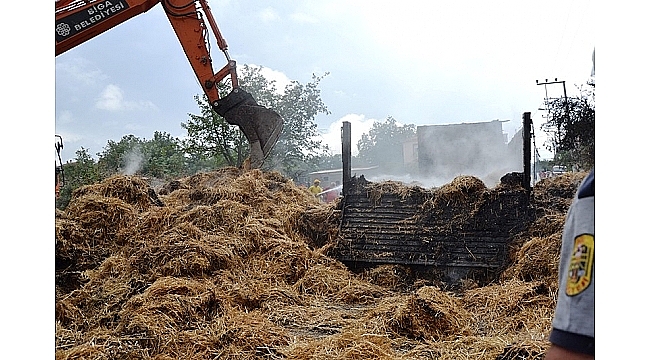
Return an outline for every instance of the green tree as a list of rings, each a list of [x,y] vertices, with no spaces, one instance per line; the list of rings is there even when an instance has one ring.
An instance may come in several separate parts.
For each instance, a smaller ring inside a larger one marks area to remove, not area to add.
[[[342,169],[342,154],[333,154],[327,146],[322,154],[317,157],[316,168],[321,170]]]
[[[319,156],[328,150],[319,139],[319,135],[315,118],[319,114],[326,114],[330,113],[320,96],[320,91],[318,87],[321,81],[328,73],[322,76],[312,75],[312,81],[306,84],[302,84],[297,81],[293,81],[286,86],[275,109],[284,119],[284,126],[282,134],[270,158],[272,166],[294,179],[304,175],[316,168]]]
[[[178,139],[172,137],[169,133],[155,131],[152,139],[144,141],[142,147],[144,155],[144,160],[143,173],[149,176],[164,179],[187,175],[184,153]]]
[[[99,158],[98,165],[104,178],[117,173],[129,175],[138,174],[163,179],[181,176],[188,173],[185,161],[185,156],[179,140],[167,133],[155,131],[152,140],[141,139],[133,135],[126,135],[118,142],[109,140],[103,152],[98,154]]]
[[[219,115],[213,110],[206,96],[201,96],[196,95],[195,99],[198,103],[201,115],[188,114],[189,118],[187,122],[181,123],[181,127],[187,131],[187,137],[182,143],[183,148],[194,160],[194,164],[212,164],[217,167],[228,166],[241,166],[248,153],[248,144],[244,135],[236,125],[230,125]],[[225,95],[226,91],[219,91]],[[220,88],[225,87],[220,83]]]
[[[591,83],[586,87],[579,87],[580,96],[576,97],[561,98],[549,100],[547,104],[549,115],[547,122],[542,125],[543,130],[550,136],[545,146],[554,153],[553,164],[569,166],[587,170],[593,168],[595,163],[595,84]]]
[[[359,150],[359,154],[357,158],[360,164],[364,166],[371,166],[378,165],[384,170],[389,172],[404,171],[403,148],[404,142],[411,139],[416,136],[416,129],[415,124],[399,125],[394,117],[390,116],[385,121],[379,122],[375,122],[368,133],[363,134],[357,145]]]
[[[122,137],[120,141],[116,142],[112,140],[108,140],[107,144],[103,151],[97,154],[99,158],[98,165],[103,177],[107,177],[116,174],[127,174],[129,175],[141,172],[144,160],[144,156],[142,152],[143,140],[131,134]]]
[[[94,184],[102,179],[96,162],[88,152],[88,150],[82,147],[81,149],[76,151],[76,156],[74,160],[63,165],[64,176],[65,180],[64,186],[61,188],[59,197],[56,201],[56,207],[59,209],[64,209],[68,204],[71,198],[71,195],[74,190],[84,185]]]

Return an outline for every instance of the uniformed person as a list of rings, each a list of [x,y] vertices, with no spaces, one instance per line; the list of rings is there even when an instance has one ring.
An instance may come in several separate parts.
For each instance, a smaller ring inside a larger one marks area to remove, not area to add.
[[[320,200],[322,200],[322,195],[318,195],[324,190],[320,187],[320,181],[319,179],[315,179],[313,182],[313,184],[308,188],[309,192],[313,194],[314,196]]]
[[[595,219],[594,215],[595,199],[594,170],[593,169],[580,185],[568,212],[562,238],[562,243],[559,268],[559,288],[557,304],[549,339],[552,344],[546,354],[545,360],[566,359],[594,359],[594,334],[595,330],[594,319],[595,314],[594,305],[594,260],[595,240],[594,235]]]

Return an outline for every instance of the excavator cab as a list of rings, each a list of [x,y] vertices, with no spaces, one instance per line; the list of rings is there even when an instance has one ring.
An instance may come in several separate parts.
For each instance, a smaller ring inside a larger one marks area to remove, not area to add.
[[[235,60],[230,59],[228,52],[228,45],[219,30],[206,0],[122,0],[118,2],[87,0],[55,0],[56,6],[55,13],[56,21],[55,26],[56,52],[57,56],[134,17],[147,11],[160,2],[205,94],[216,112],[222,116],[229,124],[238,125],[250,144],[250,168],[259,168],[278,140],[283,127],[283,120],[277,112],[259,105],[251,95],[238,86]],[[215,74],[210,53],[209,29],[227,60],[227,64]],[[225,97],[221,98],[216,85],[229,76],[233,90]]]

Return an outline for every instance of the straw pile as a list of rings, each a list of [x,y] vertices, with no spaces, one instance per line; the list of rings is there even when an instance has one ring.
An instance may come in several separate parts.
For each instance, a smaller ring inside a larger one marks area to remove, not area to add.
[[[520,245],[513,252],[513,264],[500,283],[478,288],[468,280],[466,289],[450,291],[418,278],[410,270],[398,265],[384,265],[355,274],[326,253],[337,234],[338,217],[335,204],[320,204],[308,192],[277,173],[230,168],[173,181],[154,192],[144,179],[122,175],[76,191],[67,210],[56,214],[56,359],[419,359],[505,359],[540,358],[545,348],[555,301],[551,274],[555,268],[562,214],[550,210],[518,238]],[[556,204],[558,192],[553,180],[574,184],[565,190],[570,200],[577,184],[558,177],[535,189],[542,204]],[[459,188],[447,201],[457,201],[481,191],[484,186],[461,178],[452,185]]]

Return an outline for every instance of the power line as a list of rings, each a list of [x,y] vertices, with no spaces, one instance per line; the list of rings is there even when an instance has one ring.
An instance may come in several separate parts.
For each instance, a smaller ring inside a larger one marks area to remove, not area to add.
[[[571,11],[567,11],[567,14],[565,22],[563,31],[562,32],[560,41],[558,44],[556,52],[553,61],[552,68],[554,69],[557,63],[559,55],[560,50],[562,46],[562,44],[564,40],[564,36],[566,33],[567,26],[570,17]]]

